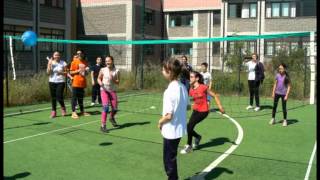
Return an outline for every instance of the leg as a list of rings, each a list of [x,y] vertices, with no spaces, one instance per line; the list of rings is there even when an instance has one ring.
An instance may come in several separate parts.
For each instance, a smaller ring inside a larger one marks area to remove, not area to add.
[[[79,88],[78,91],[78,104],[80,108],[80,112],[83,113],[84,113],[84,106],[83,102],[84,98],[84,92],[85,94],[84,89],[85,88]]]
[[[255,81],[255,85],[254,96],[255,94],[256,107],[260,107],[259,98],[259,91],[260,81]]]
[[[248,80],[249,89],[250,99],[250,106],[254,105],[253,104],[253,99],[254,91],[254,87],[253,82],[255,81]]]
[[[55,83],[49,82],[49,85],[51,97],[52,111],[56,111],[56,95],[57,87]]]
[[[56,96],[57,94],[57,99],[60,104],[61,108],[65,109],[65,107],[63,95],[64,90],[65,86],[65,83],[58,83],[57,86],[57,90],[56,94],[57,92]]]
[[[97,93],[96,88],[96,87],[94,84],[92,87],[92,101],[90,102],[95,103],[97,94],[95,93]]]
[[[163,158],[165,169],[167,175],[169,180],[176,180],[178,179],[177,162],[177,153],[178,147],[180,140],[180,138],[176,139],[165,139],[164,137],[163,154]]]
[[[112,109],[111,114],[110,113],[111,118],[115,118],[114,117],[117,112],[118,108],[117,109],[118,105],[118,102],[117,95],[115,91],[110,91],[111,101],[111,105]]]
[[[275,118],[276,111],[278,103],[280,96],[277,94],[275,94],[273,107],[272,114],[272,118]]]
[[[285,95],[282,95],[281,98],[282,102],[283,116],[284,120],[288,119],[287,118],[287,110],[286,105],[287,101],[285,100],[284,99]]]
[[[199,123],[206,117],[207,117],[208,113],[208,112],[201,113],[196,111],[193,111],[193,112],[187,125],[188,142],[187,143],[190,147],[192,143],[192,137],[196,137],[197,138],[202,137],[194,131],[195,126]]]
[[[71,103],[72,107],[72,112],[75,112],[76,110],[76,108],[75,108],[77,104],[77,98],[78,94],[77,96],[78,90],[78,88],[74,88],[73,86],[72,91],[72,99]]]
[[[104,127],[106,126],[107,116],[108,111],[109,113],[109,97],[106,91],[105,90],[101,90],[100,92],[101,94],[102,106],[103,106],[102,110],[101,119],[101,126]]]

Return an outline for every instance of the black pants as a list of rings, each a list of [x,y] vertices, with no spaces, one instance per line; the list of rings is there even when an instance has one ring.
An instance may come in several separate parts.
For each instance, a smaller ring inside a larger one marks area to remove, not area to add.
[[[75,112],[76,110],[75,106],[76,108],[77,103],[77,101],[80,108],[80,111],[83,112],[84,112],[83,100],[84,98],[84,88],[77,88],[73,87],[72,90],[73,90],[72,95],[72,102],[71,100],[72,108],[72,112]]]
[[[259,101],[259,91],[260,81],[250,80],[248,80],[249,89],[250,97],[250,105],[253,106],[253,97],[255,97],[256,105],[258,107],[260,106]]]
[[[94,103],[96,100],[98,96],[98,101],[100,105],[101,103],[100,89],[100,85],[96,83],[94,83],[96,84],[92,86],[92,102]]]
[[[65,87],[65,83],[64,82],[58,83],[49,82],[49,88],[50,90],[52,107],[52,111],[56,111],[56,105],[57,105],[56,101],[58,101],[61,107],[61,108],[65,108],[65,106],[63,96],[63,92]]]
[[[187,144],[191,146],[192,142],[192,137],[194,137],[198,138],[201,136],[194,131],[195,126],[207,117],[209,112],[200,112],[193,110],[192,114],[187,125],[187,131],[188,137]]]
[[[178,179],[177,162],[177,152],[179,143],[181,138],[175,139],[167,139],[163,138],[163,158],[165,170],[168,177],[168,180],[176,180]]]
[[[287,119],[287,115],[286,102],[288,101],[284,100],[285,95],[283,95],[275,94],[273,107],[272,114],[272,118],[275,118],[276,111],[279,99],[280,97],[282,101],[282,102],[283,118],[286,119]]]

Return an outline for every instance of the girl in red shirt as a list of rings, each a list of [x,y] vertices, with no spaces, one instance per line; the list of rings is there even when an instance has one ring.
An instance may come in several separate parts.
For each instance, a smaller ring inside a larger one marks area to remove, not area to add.
[[[193,111],[191,116],[187,125],[187,132],[188,136],[187,145],[185,145],[185,148],[180,151],[181,154],[185,154],[191,152],[193,148],[195,148],[199,145],[201,138],[199,134],[194,131],[195,126],[207,117],[209,113],[209,109],[207,101],[207,96],[208,94],[216,99],[216,102],[220,110],[220,112],[224,113],[225,112],[219,101],[217,103],[217,97],[216,93],[212,92],[204,83],[203,76],[198,72],[194,71],[190,73],[190,83],[191,87],[189,91],[189,95],[192,97],[194,102],[193,107]],[[191,146],[192,142],[192,137],[195,137],[195,141],[193,145],[194,146]]]

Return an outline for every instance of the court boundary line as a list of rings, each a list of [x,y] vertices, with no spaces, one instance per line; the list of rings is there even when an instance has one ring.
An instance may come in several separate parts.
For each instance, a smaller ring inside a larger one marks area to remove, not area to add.
[[[9,143],[22,140],[43,135],[49,134],[60,131],[68,129],[70,129],[81,126],[88,124],[90,124],[101,120],[95,120],[93,121],[92,121],[76,125],[63,128],[54,130],[41,133],[36,134],[23,137],[19,138],[6,141],[3,142],[3,144]],[[124,116],[134,113],[137,113],[135,112],[131,112],[133,113],[122,114],[121,114],[116,117],[122,116],[120,117]],[[139,111],[136,112],[142,112],[150,109],[151,108],[147,108],[143,109]]]
[[[236,125],[238,132],[238,136],[235,142],[235,145],[230,145],[232,146],[216,159],[212,162],[203,170],[198,174],[192,177],[191,176],[191,180],[204,180],[206,175],[219,165],[222,161],[232,153],[240,144],[243,138],[243,130],[239,123],[235,120],[226,114],[221,114],[223,113],[217,112],[227,118]]]
[[[315,144],[317,144],[316,140],[315,142],[312,154],[311,155],[307,169],[306,174],[304,180],[308,180],[309,178],[309,177],[311,170],[313,160],[316,150],[317,145]]]
[[[39,112],[44,110],[48,110],[52,108],[50,107],[45,107],[47,108],[42,108],[30,111],[25,111],[12,113],[6,114],[3,115],[4,118],[7,117],[18,115],[21,115],[34,112]],[[133,94],[121,96],[119,96],[119,99],[124,97],[137,96],[142,95],[146,95],[149,93],[136,93],[138,94]],[[89,104],[92,103],[90,102],[92,101],[88,101],[84,103]],[[72,106],[70,105],[66,105],[66,107]]]

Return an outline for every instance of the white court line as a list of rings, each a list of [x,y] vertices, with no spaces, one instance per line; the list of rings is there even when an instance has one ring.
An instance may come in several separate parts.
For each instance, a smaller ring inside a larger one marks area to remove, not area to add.
[[[310,158],[309,163],[306,174],[304,180],[308,180],[309,178],[309,177],[311,170],[313,160],[316,150],[316,141],[314,147],[314,148]]]
[[[8,116],[17,115],[28,113],[33,112],[37,112],[45,110],[47,110],[51,109],[51,107],[47,107],[47,108],[38,109],[30,111],[25,111],[13,113],[5,114],[4,113],[4,117]],[[129,95],[119,96],[119,99],[125,97],[136,96],[146,94],[148,93],[136,93],[138,94],[133,94]],[[90,104],[91,102],[92,101],[87,101],[86,104]],[[66,107],[72,106],[70,105],[66,105]]]
[[[226,151],[221,155],[214,161],[201,172],[197,175],[190,178],[193,180],[201,180],[205,179],[205,176],[210,172],[229,155],[238,147],[241,142],[243,138],[243,130],[239,123],[229,116],[225,114],[222,115],[226,117],[230,120],[236,125],[238,132],[238,136],[235,142],[235,145],[233,145]],[[221,114],[220,111],[219,113]]]
[[[37,134],[24,137],[11,140],[10,140],[3,142],[4,144],[12,142],[19,141],[21,140],[30,138],[43,135],[52,133],[64,130],[73,128],[88,124],[90,124],[101,120],[94,120],[96,121],[92,121],[76,125],[68,127],[63,128],[50,131]],[[133,113],[129,113],[127,114],[121,114],[116,117],[118,117],[122,115],[123,116],[125,116]],[[151,108],[145,108],[147,109],[143,109],[139,111],[136,112],[142,112]]]

